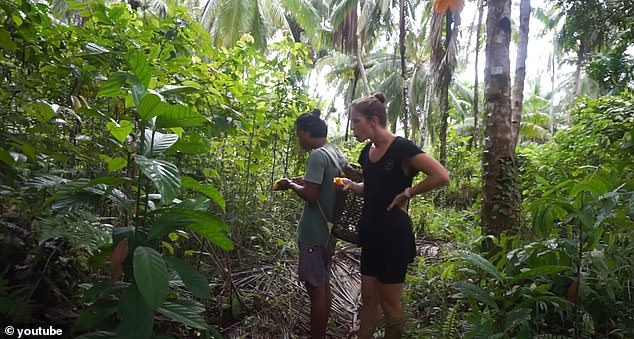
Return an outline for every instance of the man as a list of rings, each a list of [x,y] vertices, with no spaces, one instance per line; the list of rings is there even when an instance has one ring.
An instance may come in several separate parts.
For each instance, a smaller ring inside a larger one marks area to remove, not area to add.
[[[331,158],[337,159],[340,164],[345,163],[345,159],[339,150],[327,141],[327,125],[319,116],[320,110],[314,110],[298,117],[295,123],[299,144],[305,150],[310,152],[305,175],[302,179],[282,179],[276,183],[276,188],[282,190],[288,189],[292,190],[305,201],[304,209],[299,223],[297,235],[299,251],[299,280],[304,283],[310,299],[311,338],[316,339],[325,338],[327,324],[330,311],[332,298],[329,281],[335,241],[326,224],[326,219],[330,220],[334,209],[335,193],[333,178],[339,175],[339,170]]]

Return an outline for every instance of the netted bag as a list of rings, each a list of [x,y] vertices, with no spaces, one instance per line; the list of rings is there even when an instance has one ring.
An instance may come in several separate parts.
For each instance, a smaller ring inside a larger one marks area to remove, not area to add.
[[[332,233],[338,238],[351,243],[358,245],[358,226],[362,211],[363,205],[363,195],[356,193],[350,189],[345,190],[337,189],[333,215],[332,220],[333,226]],[[355,182],[362,182],[362,172],[360,168],[355,166],[347,165],[340,168],[343,176]]]

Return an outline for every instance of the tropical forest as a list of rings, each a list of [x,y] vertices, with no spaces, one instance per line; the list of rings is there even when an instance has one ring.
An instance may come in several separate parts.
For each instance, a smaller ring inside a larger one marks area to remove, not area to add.
[[[355,165],[367,141],[354,138],[351,102],[381,92],[386,97],[387,131],[409,140],[448,169],[449,184],[412,198],[407,207],[418,253],[407,269],[401,297],[405,320],[400,338],[634,338],[634,0],[1,0],[0,13],[0,338],[311,338],[310,298],[298,277],[298,226],[305,201],[293,192],[273,190],[276,180],[304,175],[310,153],[300,147],[296,118],[317,108],[328,127],[328,139]],[[332,300],[325,338],[357,338],[361,305],[360,246],[338,239],[330,272]],[[379,319],[373,338],[390,338],[385,321]],[[420,172],[413,183],[426,179]]]

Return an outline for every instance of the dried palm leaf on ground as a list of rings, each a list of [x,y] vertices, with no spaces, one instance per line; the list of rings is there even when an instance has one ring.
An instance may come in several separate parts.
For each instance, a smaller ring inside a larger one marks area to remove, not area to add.
[[[253,252],[254,258],[241,258],[242,267],[233,268],[231,279],[243,298],[249,314],[234,324],[223,329],[222,333],[227,338],[303,338],[309,336],[309,300],[304,288],[298,281],[296,260],[284,260],[274,256],[266,257]],[[327,334],[328,338],[346,338],[354,327],[357,319],[360,305],[360,277],[359,268],[360,248],[348,244],[338,248],[333,259],[331,287],[333,297],[331,313]],[[440,245],[438,241],[419,239],[416,243],[419,255],[433,258],[440,253]],[[243,267],[246,262],[256,264],[251,267]]]

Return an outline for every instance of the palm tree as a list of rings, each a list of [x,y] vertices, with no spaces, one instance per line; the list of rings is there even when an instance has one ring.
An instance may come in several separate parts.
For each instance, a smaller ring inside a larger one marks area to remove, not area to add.
[[[335,52],[330,55],[321,58],[316,62],[315,71],[320,72],[327,68],[330,70],[326,74],[325,79],[328,84],[336,86],[336,93],[344,93],[345,108],[349,108],[350,104],[356,96],[356,91],[360,74],[356,59],[349,55],[337,52]],[[348,140],[350,121],[350,111],[346,115],[346,126],[344,140]]]
[[[478,22],[476,30],[475,57],[474,67],[475,73],[473,97],[473,120],[474,126],[472,136],[472,138],[469,143],[469,150],[473,145],[477,148],[480,143],[479,112],[479,105],[480,101],[479,90],[479,62],[481,33],[483,13],[484,11],[484,0],[478,0]]]
[[[555,114],[554,93],[556,86],[557,70],[559,65],[558,60],[563,52],[557,38],[561,29],[563,13],[560,9],[554,7],[548,10],[540,8],[536,8],[533,14],[534,18],[540,21],[544,26],[544,30],[538,34],[542,36],[548,34],[551,36],[552,45],[552,49],[549,54],[548,63],[548,69],[550,73],[551,93],[549,103],[549,107],[550,127],[549,125],[550,134],[553,135],[555,126]]]
[[[517,143],[520,128],[520,124],[522,117],[522,109],[524,86],[526,71],[526,64],[529,26],[529,22],[531,9],[530,4],[530,0],[521,0],[520,7],[520,22],[515,74],[513,90],[511,122],[512,132],[512,144],[514,148]]]
[[[519,131],[518,139],[519,145],[530,142],[545,143],[552,135],[549,130],[551,122],[548,112],[550,104],[548,95],[542,97],[540,83],[540,75],[536,80],[527,82],[531,89],[528,98],[525,98],[522,107],[522,118]]]
[[[269,39],[278,28],[289,35],[293,32],[292,25],[298,25],[312,41],[317,41],[321,34],[321,18],[312,3],[300,0],[272,0],[268,1],[246,0],[207,0],[202,3],[198,14],[199,20],[205,29],[209,31],[213,39],[214,45],[225,47],[233,45],[244,33],[248,33],[255,38],[254,45],[258,48],[265,48]]]
[[[458,30],[460,23],[460,14],[463,7],[463,0],[435,0],[434,5],[434,11],[432,16],[430,34],[431,56],[432,86],[438,88],[437,96],[439,103],[439,109],[442,115],[440,135],[441,143],[439,161],[444,164],[446,160],[446,144],[449,113],[449,85],[452,79],[457,60],[456,57]],[[443,27],[445,34],[444,42],[442,37]]]

